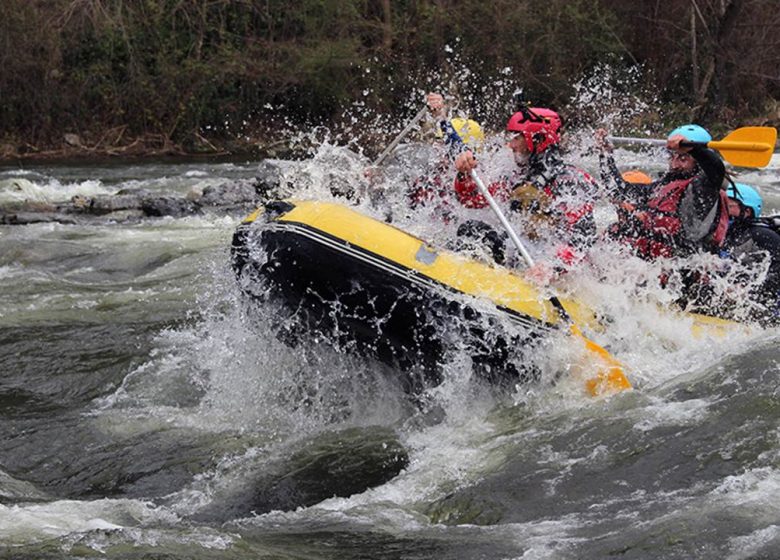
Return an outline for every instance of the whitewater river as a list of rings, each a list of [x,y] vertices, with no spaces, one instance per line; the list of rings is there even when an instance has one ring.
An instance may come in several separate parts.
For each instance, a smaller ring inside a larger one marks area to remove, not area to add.
[[[0,226],[0,558],[476,559],[675,558],[771,559],[780,557],[780,331],[756,329],[719,338],[692,336],[685,319],[664,315],[615,291],[607,292],[613,327],[599,339],[625,362],[636,389],[610,398],[588,399],[574,384],[538,385],[499,395],[469,379],[468,366],[456,361],[447,368],[445,384],[429,392],[426,404],[410,402],[384,368],[318,344],[290,349],[270,334],[274,315],[251,315],[243,304],[228,260],[231,235],[241,216],[215,213],[177,218],[151,218],[135,222]],[[178,196],[255,174],[257,161],[5,166],[0,168],[0,201],[64,202],[76,195],[111,194],[129,186]],[[761,187],[769,214],[780,209],[780,161],[765,170],[742,173],[739,178]],[[307,164],[314,179],[299,195],[329,198],[316,176],[360,170],[362,162],[334,163],[325,158]],[[408,216],[396,224],[432,236],[437,226]],[[625,151],[620,164],[644,163]]]

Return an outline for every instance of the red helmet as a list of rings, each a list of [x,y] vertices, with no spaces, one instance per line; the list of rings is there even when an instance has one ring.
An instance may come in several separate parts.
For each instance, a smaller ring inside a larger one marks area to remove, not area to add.
[[[560,129],[562,125],[562,121],[558,113],[552,110],[544,108],[531,108],[514,113],[510,118],[507,124],[506,131],[522,133],[530,153],[540,153],[552,145],[558,144],[560,140]]]

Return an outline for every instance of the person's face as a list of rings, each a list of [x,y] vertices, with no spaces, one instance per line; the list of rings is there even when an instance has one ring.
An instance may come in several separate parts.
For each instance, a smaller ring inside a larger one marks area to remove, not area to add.
[[[527,164],[530,154],[523,134],[519,133],[513,136],[509,141],[507,145],[512,151],[516,164],[522,166]]]
[[[728,198],[727,203],[728,213],[730,217],[739,218],[745,217],[746,218],[752,218],[752,209],[744,207],[737,201],[731,198]]]
[[[689,172],[693,171],[696,165],[695,159],[690,154],[676,151],[671,151],[669,157],[669,170],[677,172]]]
[[[736,201],[730,198],[727,201],[728,212],[729,216],[734,217],[739,217],[740,213],[740,204]]]

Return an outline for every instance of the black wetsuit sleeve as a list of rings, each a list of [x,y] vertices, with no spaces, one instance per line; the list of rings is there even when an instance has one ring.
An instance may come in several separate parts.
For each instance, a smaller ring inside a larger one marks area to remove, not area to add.
[[[690,153],[697,163],[703,174],[707,179],[708,183],[716,189],[720,189],[725,177],[725,167],[723,162],[719,155],[713,150],[701,146],[697,146],[692,149]]]
[[[698,146],[693,148],[690,152],[701,170],[693,180],[692,189],[697,212],[701,218],[707,214],[714,204],[718,201],[725,176],[725,167],[720,157],[716,152],[705,147]]]
[[[612,154],[602,152],[599,155],[599,161],[600,175],[607,194],[610,198],[620,197],[624,192],[627,184],[622,177]]]

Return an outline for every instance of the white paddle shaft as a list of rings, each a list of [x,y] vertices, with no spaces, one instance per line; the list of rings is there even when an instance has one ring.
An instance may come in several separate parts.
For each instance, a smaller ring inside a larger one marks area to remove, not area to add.
[[[428,112],[428,108],[426,105],[418,112],[406,126],[377,158],[373,163],[373,166],[379,166],[391,153],[401,141],[418,123]]]
[[[615,143],[627,143],[640,144],[653,145],[664,146],[667,144],[667,140],[656,139],[628,137],[612,136],[607,136],[608,140]]]
[[[529,268],[535,264],[532,258],[525,248],[520,239],[503,213],[486,187],[473,168],[470,173],[472,178],[477,185],[482,195],[487,201],[491,208],[498,218],[509,236],[524,259]]]

